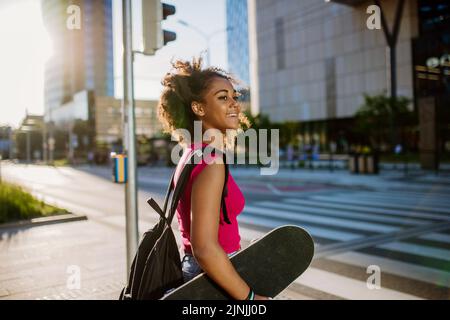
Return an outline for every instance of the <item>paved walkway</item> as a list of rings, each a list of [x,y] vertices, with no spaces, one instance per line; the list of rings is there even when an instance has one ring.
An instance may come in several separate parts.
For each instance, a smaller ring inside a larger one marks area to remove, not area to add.
[[[125,240],[122,232],[92,221],[80,221],[20,229],[0,230],[0,298],[5,299],[112,299],[117,298],[125,279]],[[76,274],[80,275],[80,288],[76,289]]]

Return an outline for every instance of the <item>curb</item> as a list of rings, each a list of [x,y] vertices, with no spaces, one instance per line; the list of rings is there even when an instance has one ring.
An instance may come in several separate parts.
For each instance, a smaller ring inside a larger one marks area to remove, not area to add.
[[[83,215],[78,215],[70,213],[70,214],[55,215],[55,216],[37,218],[8,223],[0,224],[0,231],[7,229],[18,228],[39,226],[60,223],[70,222],[88,220],[87,216]]]

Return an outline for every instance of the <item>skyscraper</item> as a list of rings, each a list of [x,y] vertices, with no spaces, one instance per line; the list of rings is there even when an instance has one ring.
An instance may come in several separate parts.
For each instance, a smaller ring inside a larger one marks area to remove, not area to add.
[[[248,31],[247,0],[227,0],[226,5],[227,28],[228,28],[227,36],[228,56],[229,71],[234,74],[248,86],[250,85],[249,66],[249,54]]]
[[[71,99],[75,93],[84,90],[93,90],[96,95],[105,96],[114,96],[113,51],[112,0],[41,0],[44,22],[52,40],[54,54],[45,66],[45,121],[54,120],[51,116],[52,111]],[[80,9],[80,28],[71,29],[67,26],[67,22],[75,12],[67,9],[73,4]]]

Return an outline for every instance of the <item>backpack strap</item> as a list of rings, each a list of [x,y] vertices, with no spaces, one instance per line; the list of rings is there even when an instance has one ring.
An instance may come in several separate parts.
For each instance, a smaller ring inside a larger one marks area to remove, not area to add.
[[[179,200],[189,180],[192,171],[197,163],[199,163],[202,156],[202,152],[198,149],[197,149],[189,156],[177,181],[177,183],[173,192],[172,200],[170,209],[168,214],[167,221],[168,224],[171,225],[176,210],[178,205]]]
[[[166,217],[167,207],[170,197],[171,194],[173,190],[175,174],[176,172],[176,168],[172,173],[168,186],[165,197],[163,209],[159,206],[159,204],[155,201],[153,197],[149,198],[147,202],[160,216],[160,217],[168,222],[168,217]],[[178,181],[182,183],[176,183],[179,184],[183,184],[182,180],[186,178],[186,177],[185,173],[183,176],[183,171],[182,171],[178,180]],[[194,154],[193,153],[187,161],[191,161],[192,158]]]
[[[173,185],[175,173],[175,170],[173,170],[168,187],[166,192],[164,204],[163,209],[162,209],[154,199],[155,198],[149,198],[147,201],[148,204],[159,214],[161,218],[166,219],[165,214],[167,207],[168,202]]]
[[[189,179],[191,173],[203,154],[205,147],[200,150],[200,149],[195,150],[188,158],[178,179],[175,191],[173,187],[175,174],[176,170],[173,170],[172,174],[166,193],[163,210],[153,198],[148,199],[147,202],[166,222],[170,226],[172,222],[179,200]],[[226,162],[225,153],[222,153],[225,167],[225,178],[223,192],[222,190],[221,203],[222,211],[224,216],[224,220],[227,224],[231,224],[229,219],[225,201],[228,191],[227,185],[229,172],[228,164]],[[166,218],[166,216],[168,201],[173,190],[170,212]]]
[[[224,220],[227,224],[231,224],[230,220],[229,219],[227,210],[226,205],[225,198],[228,194],[228,184],[229,168],[227,163],[226,162],[226,155],[227,154],[223,153],[223,160],[225,168],[225,178],[224,185],[222,193],[221,202],[222,210],[224,218]]]

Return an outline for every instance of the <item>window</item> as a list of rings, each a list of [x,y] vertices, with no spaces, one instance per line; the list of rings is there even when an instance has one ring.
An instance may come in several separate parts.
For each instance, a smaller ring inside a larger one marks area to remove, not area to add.
[[[285,27],[284,23],[283,18],[277,18],[275,21],[275,31],[276,47],[277,69],[284,69],[285,67]]]

